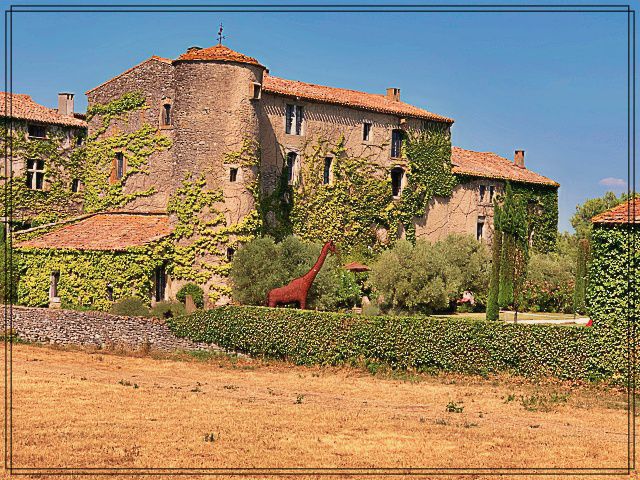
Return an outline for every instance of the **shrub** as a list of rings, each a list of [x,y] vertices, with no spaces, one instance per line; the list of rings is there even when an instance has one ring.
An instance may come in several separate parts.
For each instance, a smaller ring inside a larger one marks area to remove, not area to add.
[[[162,319],[166,319],[180,316],[186,314],[185,306],[179,302],[166,301],[162,301],[157,303],[150,311],[151,316]]]
[[[414,246],[406,241],[400,241],[391,249],[382,253],[372,267],[369,278],[371,284],[378,294],[382,296],[382,305],[384,309],[389,309],[429,314],[440,311],[451,310],[456,300],[462,296],[463,291],[469,290],[474,293],[479,303],[484,305],[486,301],[490,263],[489,254],[485,245],[479,242],[472,237],[463,235],[451,235],[442,241],[434,243],[419,241]]]
[[[503,371],[529,377],[552,376],[567,379],[594,379],[611,378],[622,373],[615,369],[615,354],[598,347],[596,329],[577,326],[535,325],[422,317],[370,317],[345,314],[260,307],[221,307],[216,309],[170,320],[169,325],[177,335],[200,341],[215,343],[225,348],[278,359],[287,359],[298,364],[383,364],[394,369],[439,370],[484,375],[488,373]]]
[[[204,292],[202,288],[197,285],[193,283],[188,283],[179,289],[176,295],[177,300],[185,304],[187,295],[191,295],[191,296],[197,308],[204,308]]]
[[[109,312],[115,315],[130,316],[149,316],[149,309],[143,300],[137,297],[124,297],[112,304]]]
[[[542,254],[534,253],[530,258],[523,291],[523,298],[522,309],[532,311],[573,313],[575,276],[575,262],[573,258],[555,253]]]
[[[268,290],[285,285],[291,280],[307,273],[316,261],[321,250],[321,245],[301,240],[296,237],[290,236],[278,244],[270,237],[258,238],[246,244],[236,253],[230,275],[232,282],[232,294],[234,299],[243,304],[265,305]],[[361,294],[354,275],[342,269],[335,255],[330,254],[316,278],[309,293],[309,307],[325,310],[350,307],[355,305]]]

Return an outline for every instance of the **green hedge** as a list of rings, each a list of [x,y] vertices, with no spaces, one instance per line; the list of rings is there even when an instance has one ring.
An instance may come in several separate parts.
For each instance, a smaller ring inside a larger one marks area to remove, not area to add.
[[[342,314],[261,307],[222,307],[215,309],[169,320],[171,328],[179,335],[193,340],[215,343],[225,348],[255,355],[288,360],[298,364],[380,363],[399,369],[414,369],[418,371],[445,371],[475,374],[506,372],[528,377],[553,376],[565,379],[620,379],[624,372],[614,371],[606,367],[613,364],[606,351],[599,350],[592,328],[564,326],[509,324],[481,321],[441,319],[426,317],[357,316]]]

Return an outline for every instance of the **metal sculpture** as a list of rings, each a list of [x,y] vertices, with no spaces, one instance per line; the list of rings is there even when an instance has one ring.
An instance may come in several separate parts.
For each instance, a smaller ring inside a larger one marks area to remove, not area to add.
[[[270,307],[275,307],[279,305],[283,305],[297,303],[300,309],[306,309],[307,301],[307,295],[314,280],[321,268],[329,252],[335,253],[336,249],[335,244],[331,241],[326,243],[323,247],[319,257],[313,267],[304,275],[291,281],[285,286],[272,289],[267,295],[267,305]]]

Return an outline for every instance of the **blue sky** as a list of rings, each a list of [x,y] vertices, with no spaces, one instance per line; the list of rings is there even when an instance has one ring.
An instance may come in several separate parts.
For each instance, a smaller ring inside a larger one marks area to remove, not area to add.
[[[512,159],[514,149],[525,149],[527,167],[560,182],[560,230],[571,230],[569,220],[577,204],[610,190],[626,191],[627,165],[627,21],[625,13],[262,13],[13,13],[13,91],[28,94],[41,103],[55,108],[57,91],[77,92],[76,109],[83,112],[86,107],[84,92],[152,55],[174,58],[192,45],[207,47],[215,43],[218,24],[223,21],[227,46],[259,59],[275,76],[383,94],[386,87],[400,87],[403,100],[454,119],[453,144],[478,151],[492,151]]]

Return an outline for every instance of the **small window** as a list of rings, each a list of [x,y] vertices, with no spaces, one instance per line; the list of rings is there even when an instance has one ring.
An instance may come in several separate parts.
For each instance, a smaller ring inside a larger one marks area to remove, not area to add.
[[[29,159],[27,162],[26,183],[27,187],[33,190],[42,190],[44,185],[44,160]]]
[[[261,98],[261,85],[258,83],[253,83],[252,86],[252,99],[257,100]]]
[[[297,156],[298,156],[296,152],[288,152],[286,159],[286,165],[285,167],[287,171],[286,175],[287,175],[288,184],[293,186],[295,178],[295,172],[297,164]]]
[[[231,247],[228,247],[226,251],[226,258],[228,262],[231,262],[233,260],[235,252],[235,249]]]
[[[162,117],[163,121],[163,125],[168,126],[172,125],[172,108],[171,104],[164,104],[163,107],[163,112]]]
[[[166,288],[167,281],[166,274],[166,269],[165,265],[161,265],[154,270],[154,287],[155,301],[161,301],[165,300]]]
[[[479,188],[479,200],[481,203],[484,202],[485,199],[486,187],[485,185],[480,185]]]
[[[28,136],[31,138],[36,138],[41,139],[46,138],[46,127],[41,125],[28,125]]]
[[[76,145],[79,146],[83,145],[84,143],[84,136],[82,135],[80,135],[76,137]]]
[[[71,183],[71,191],[74,193],[76,193],[80,191],[80,180],[78,179],[73,179]]]
[[[304,114],[303,111],[303,107],[299,105],[287,104],[286,107],[286,120],[285,131],[287,134],[300,135],[302,134],[302,130],[303,118]]]
[[[489,187],[489,202],[493,202],[495,191],[495,186],[491,185]]]
[[[59,271],[55,271],[51,273],[50,282],[50,290],[49,294],[50,300],[52,300],[56,301],[59,299],[58,286],[60,278],[60,273]]]
[[[125,173],[125,171],[124,154],[121,152],[117,152],[116,155],[116,170],[115,175],[116,173],[116,179],[119,180],[123,178]]]
[[[391,154],[391,158],[400,158],[402,154],[402,143],[404,136],[404,131],[399,129],[395,129],[392,131]]]
[[[404,174],[404,170],[399,167],[391,169],[392,197],[400,197],[402,190],[402,185]]]
[[[232,182],[236,182],[237,180],[238,168],[232,167],[229,171],[229,181]]]
[[[332,160],[334,160],[330,157],[326,157],[324,161],[323,180],[323,184],[327,185],[330,184],[331,180]]]
[[[477,230],[476,232],[477,240],[482,240],[484,237],[485,216],[479,216],[477,220]]]
[[[363,126],[363,141],[370,141],[372,124],[364,121]]]
[[[108,284],[106,288],[106,294],[107,298],[109,301],[113,301],[114,299],[114,290],[112,285],[110,284]]]

